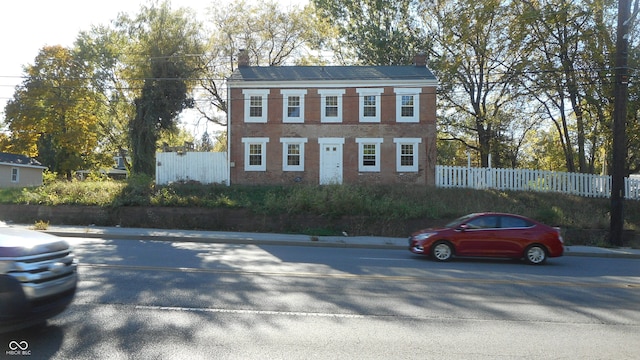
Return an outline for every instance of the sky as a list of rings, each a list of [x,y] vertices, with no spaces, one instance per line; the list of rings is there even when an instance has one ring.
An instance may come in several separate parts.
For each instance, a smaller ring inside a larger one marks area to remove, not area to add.
[[[13,97],[15,87],[22,82],[23,69],[25,65],[32,64],[40,49],[45,46],[60,45],[67,47],[71,47],[80,31],[90,30],[92,25],[109,24],[120,13],[136,14],[142,5],[147,3],[147,0],[114,0],[98,1],[76,0],[1,0],[0,8],[0,120],[4,120],[4,109],[7,101]],[[233,0],[171,0],[172,8],[186,7],[191,8],[199,14],[206,16],[210,7],[214,4],[218,5]],[[282,0],[283,5],[302,3],[307,1],[301,0]],[[201,128],[194,132],[202,132]]]

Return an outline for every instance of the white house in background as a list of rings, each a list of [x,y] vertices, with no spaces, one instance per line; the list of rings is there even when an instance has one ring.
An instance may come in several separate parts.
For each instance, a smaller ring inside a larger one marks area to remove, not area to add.
[[[43,184],[43,171],[48,168],[44,166],[36,160],[27,156],[7,153],[0,153],[0,187],[22,187],[39,186]]]

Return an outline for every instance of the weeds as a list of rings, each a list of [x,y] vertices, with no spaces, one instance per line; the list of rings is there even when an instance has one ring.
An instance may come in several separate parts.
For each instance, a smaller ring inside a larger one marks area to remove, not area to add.
[[[48,221],[44,221],[40,220],[38,221],[36,221],[33,228],[36,230],[47,230],[49,226],[49,222]]]
[[[135,176],[125,181],[116,181],[99,179],[94,181],[49,181],[40,187],[20,189],[0,189],[0,204],[75,205],[110,207],[131,206],[202,207],[209,208],[244,208],[260,214],[281,215],[313,215],[336,219],[346,216],[361,216],[380,222],[390,222],[408,220],[448,220],[470,212],[493,211],[517,213],[563,228],[606,229],[609,224],[609,200],[584,198],[553,193],[523,192],[507,192],[488,190],[458,189],[442,189],[431,187],[404,185],[342,185],[320,186],[305,185],[285,186],[239,186],[184,184],[174,184],[166,186],[156,186],[151,177]],[[640,229],[640,202],[626,201],[625,206],[625,228],[632,230]],[[313,235],[334,229],[309,229],[308,232]]]

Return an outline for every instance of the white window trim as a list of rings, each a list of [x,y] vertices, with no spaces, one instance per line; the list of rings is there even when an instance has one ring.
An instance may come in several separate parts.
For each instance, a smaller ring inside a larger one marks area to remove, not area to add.
[[[280,138],[280,142],[282,143],[282,157],[283,171],[304,171],[305,144],[309,140],[306,138]],[[288,145],[292,144],[298,144],[300,147],[300,164],[296,166],[287,164],[288,156]]]
[[[397,172],[419,172],[419,165],[418,161],[419,157],[419,148],[418,144],[422,143],[422,138],[394,138],[394,142],[396,145],[396,168]],[[401,165],[402,145],[413,145],[413,166],[405,166]]]
[[[266,171],[266,152],[267,150],[266,145],[269,141],[269,138],[265,137],[255,137],[251,138],[242,138],[242,143],[244,143],[244,171]],[[260,145],[262,150],[261,159],[261,165],[250,165],[249,158],[250,160],[250,145]]]
[[[356,143],[358,143],[358,168],[359,172],[380,172],[381,157],[380,144],[383,143],[383,138],[356,138]],[[363,165],[364,153],[364,145],[375,145],[375,158],[376,164],[373,166],[367,166]]]
[[[345,93],[345,89],[319,89],[318,92],[321,98],[321,123],[341,123],[343,118],[343,109],[342,100]],[[337,96],[337,117],[326,117],[326,96]]]
[[[381,122],[381,95],[385,89],[381,88],[357,88],[356,90],[359,95],[359,121],[365,123],[377,123]],[[376,105],[375,103],[376,111],[376,117],[364,117],[364,100],[365,96],[375,96]]]
[[[20,173],[19,168],[15,168],[15,167],[11,169],[11,182],[13,183],[17,183],[20,181],[19,178],[20,177],[19,175]]]
[[[396,121],[399,122],[416,123],[420,121],[420,105],[419,101],[422,90],[421,88],[394,88],[394,92],[396,95]],[[403,95],[413,95],[414,105],[414,115],[411,117],[406,116],[402,116],[402,99]]]
[[[284,89],[280,91],[283,99],[283,123],[304,123],[305,105],[304,99],[306,94],[307,94],[307,90],[299,89]],[[300,117],[288,117],[288,98],[291,96],[296,96],[300,97]]]
[[[243,89],[244,99],[244,121],[247,123],[266,123],[268,116],[268,99],[269,89]],[[250,116],[251,101],[251,96],[262,96],[262,117],[254,117]]]

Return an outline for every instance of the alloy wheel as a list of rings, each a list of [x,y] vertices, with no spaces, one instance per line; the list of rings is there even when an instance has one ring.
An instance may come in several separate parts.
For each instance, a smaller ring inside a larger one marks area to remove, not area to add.
[[[537,245],[533,245],[528,248],[527,249],[525,253],[525,258],[529,264],[539,264],[543,263],[546,259],[546,251],[541,247]]]
[[[440,261],[446,261],[450,260],[453,254],[453,251],[450,244],[444,242],[440,242],[440,243],[435,244],[432,251],[432,254],[434,258]]]

